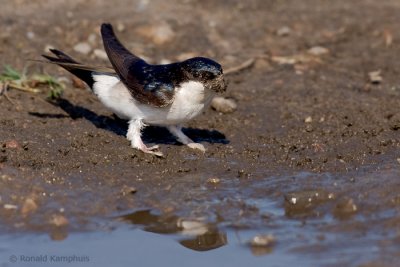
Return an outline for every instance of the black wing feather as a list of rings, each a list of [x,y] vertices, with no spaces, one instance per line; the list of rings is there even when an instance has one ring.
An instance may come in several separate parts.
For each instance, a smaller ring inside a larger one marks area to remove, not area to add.
[[[109,59],[120,79],[126,86],[135,99],[143,103],[158,107],[163,107],[172,103],[174,95],[174,85],[170,77],[164,73],[165,68],[162,66],[155,66],[148,64],[143,60],[130,52],[122,45],[116,36],[111,25],[109,24],[102,24],[101,31],[104,47]]]

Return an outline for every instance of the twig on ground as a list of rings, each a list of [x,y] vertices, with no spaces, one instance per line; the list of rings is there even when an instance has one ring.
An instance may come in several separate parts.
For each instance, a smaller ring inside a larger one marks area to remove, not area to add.
[[[38,89],[25,86],[21,86],[14,83],[9,83],[8,86],[10,88],[26,92],[35,93],[39,93],[42,91]]]
[[[256,59],[257,58],[251,58],[238,66],[230,68],[225,71],[224,72],[225,75],[227,75],[239,72],[252,66],[254,63]]]

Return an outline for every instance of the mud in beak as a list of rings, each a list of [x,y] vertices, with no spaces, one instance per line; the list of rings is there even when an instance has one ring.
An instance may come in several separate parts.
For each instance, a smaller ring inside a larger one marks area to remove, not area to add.
[[[218,76],[213,82],[213,86],[212,88],[215,92],[220,93],[221,93],[225,92],[227,88],[227,84],[226,80],[225,80],[223,75]]]

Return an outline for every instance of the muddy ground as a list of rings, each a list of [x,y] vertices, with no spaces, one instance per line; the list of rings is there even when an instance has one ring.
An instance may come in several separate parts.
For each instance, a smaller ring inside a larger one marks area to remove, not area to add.
[[[400,1],[374,1],[195,1],[55,1],[45,0],[35,1],[17,0],[4,2],[0,11],[0,62],[21,69],[27,66],[28,74],[43,71],[68,81],[61,100],[50,102],[46,100],[46,87],[39,95],[10,89],[7,94],[13,103],[4,97],[0,97],[0,195],[1,199],[0,218],[2,232],[49,232],[57,238],[57,231],[83,231],[107,228],[116,217],[140,209],[151,209],[163,214],[193,218],[206,217],[208,221],[222,223],[227,227],[267,227],[273,220],[256,205],[248,204],[247,199],[271,199],[285,211],[287,219],[304,223],[323,218],[329,218],[328,222],[314,224],[318,233],[345,234],[355,239],[373,234],[367,241],[378,249],[375,259],[365,261],[368,266],[393,266],[398,258],[400,220],[399,151],[400,107],[400,27]],[[58,68],[26,61],[39,58],[47,46],[56,47],[84,62],[100,65],[108,64],[106,60],[93,54],[94,49],[103,49],[98,30],[102,21],[118,25],[118,35],[128,48],[154,63],[179,60],[189,56],[200,55],[215,58],[226,70],[253,58],[256,62],[249,68],[227,76],[229,83],[226,95],[237,102],[238,108],[234,113],[223,114],[210,109],[187,125],[184,132],[207,147],[206,153],[197,152],[179,144],[162,128],[148,127],[143,134],[147,143],[160,144],[165,157],[158,158],[133,150],[124,136],[127,128],[124,122],[118,120],[86,89],[74,88],[69,74]],[[331,252],[342,244],[320,237],[316,245],[298,245],[296,252],[307,253]],[[91,50],[86,56],[72,48],[80,42],[90,43]],[[372,82],[368,73],[379,70],[382,80]],[[312,199],[309,203],[293,205],[292,199]],[[309,238],[296,236],[297,240]]]

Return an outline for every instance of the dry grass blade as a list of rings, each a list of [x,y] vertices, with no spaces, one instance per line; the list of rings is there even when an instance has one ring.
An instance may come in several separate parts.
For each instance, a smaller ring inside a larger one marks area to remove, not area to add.
[[[7,82],[2,82],[4,83],[0,83],[1,87],[0,88],[0,96],[1,96],[5,95],[4,96],[11,104],[16,105],[14,101],[12,101],[10,97],[7,95],[7,91],[9,86]]]
[[[257,58],[251,58],[238,66],[230,68],[225,71],[224,72],[225,75],[227,75],[239,72],[252,66],[254,63],[256,59]]]
[[[35,93],[40,93],[41,91],[41,90],[34,88],[33,88],[26,86],[21,86],[14,83],[12,83],[8,84],[8,86],[9,88],[18,90],[26,92]]]

